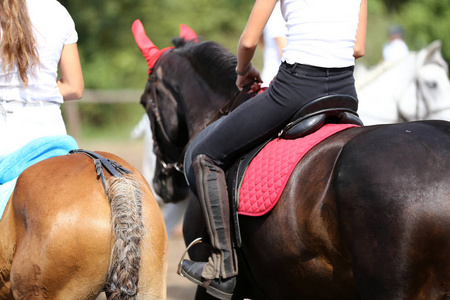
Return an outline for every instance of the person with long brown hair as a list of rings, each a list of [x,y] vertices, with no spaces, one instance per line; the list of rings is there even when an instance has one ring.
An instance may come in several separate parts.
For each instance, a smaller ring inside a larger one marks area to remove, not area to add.
[[[57,0],[0,0],[0,158],[5,155],[23,146],[32,140],[41,137],[67,134],[61,113],[60,106],[64,100],[73,100],[81,98],[84,90],[84,84],[77,45],[78,36],[76,31],[74,22],[67,10]],[[58,69],[60,74],[58,79]]]

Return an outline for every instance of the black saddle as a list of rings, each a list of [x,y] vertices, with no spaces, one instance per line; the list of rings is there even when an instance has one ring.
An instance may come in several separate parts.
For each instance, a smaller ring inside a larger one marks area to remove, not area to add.
[[[350,95],[327,95],[309,102],[299,109],[294,115],[291,120],[280,133],[279,137],[287,139],[293,139],[305,136],[312,133],[317,130],[325,124],[354,124],[362,126],[363,124],[356,113],[358,106],[358,100]]]
[[[358,105],[358,100],[350,95],[328,95],[309,102],[299,109],[294,115],[286,126],[278,134],[278,138],[289,139],[293,139],[303,137],[314,132],[326,124],[354,124],[362,126],[363,124],[356,113]],[[226,172],[228,190],[232,205],[234,227],[236,238],[236,246],[241,247],[241,241],[238,214],[239,196],[240,187],[246,170],[253,159],[264,147],[268,143],[277,137],[274,137],[255,148],[251,151],[240,158]]]

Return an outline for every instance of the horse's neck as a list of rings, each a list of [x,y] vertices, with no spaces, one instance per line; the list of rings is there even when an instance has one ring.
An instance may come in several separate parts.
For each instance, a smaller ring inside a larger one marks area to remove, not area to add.
[[[392,63],[383,63],[376,67],[361,78],[356,77],[356,84],[359,101],[359,107],[358,111],[364,124],[390,123],[397,122],[399,117],[398,112],[398,103],[405,94],[409,96],[414,93],[417,68],[417,53],[412,53],[403,59]]]
[[[233,94],[231,93],[220,93],[204,86],[202,89],[196,92],[191,92],[189,98],[185,97],[186,117],[186,123],[188,124],[189,136],[192,137],[205,127],[209,122],[224,106],[231,98]]]
[[[392,62],[385,62],[378,65],[372,70],[361,72],[361,76],[356,75],[356,87],[358,91],[363,92],[365,89],[370,88],[376,85],[385,86],[392,86],[392,82],[397,86],[411,81],[416,75],[417,66],[416,65],[417,54],[412,51],[409,55],[402,59]]]

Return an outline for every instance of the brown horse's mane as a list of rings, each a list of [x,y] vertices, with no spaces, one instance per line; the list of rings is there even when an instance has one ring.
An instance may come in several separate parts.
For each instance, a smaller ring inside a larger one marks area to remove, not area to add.
[[[225,48],[221,45],[212,41],[201,41],[199,42],[187,41],[182,38],[176,38],[172,40],[178,54],[181,54],[188,59],[195,70],[201,75],[203,79],[213,90],[220,91],[227,93],[238,90],[235,85],[236,79],[235,69],[237,62],[237,58]]]

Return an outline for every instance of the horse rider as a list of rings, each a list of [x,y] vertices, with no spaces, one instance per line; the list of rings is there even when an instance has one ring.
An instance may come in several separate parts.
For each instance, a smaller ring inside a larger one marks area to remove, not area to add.
[[[346,94],[357,98],[353,74],[355,59],[364,55],[367,17],[367,0],[280,0],[281,10],[287,26],[287,44],[283,51],[280,67],[275,79],[267,90],[241,105],[211,129],[205,138],[195,144],[191,152],[193,161],[192,167],[196,178],[196,186],[190,186],[199,199],[205,219],[213,250],[207,262],[195,262],[184,259],[181,266],[181,273],[194,283],[204,286],[209,294],[221,299],[231,299],[235,287],[238,270],[237,258],[230,232],[230,208],[224,172],[237,157],[276,134],[288,121],[293,114],[307,102],[329,94]],[[264,28],[278,0],[256,0],[238,45],[236,73],[237,77],[236,85],[241,90],[250,84],[252,92],[258,90],[262,82],[259,72],[251,63],[256,48]]]

